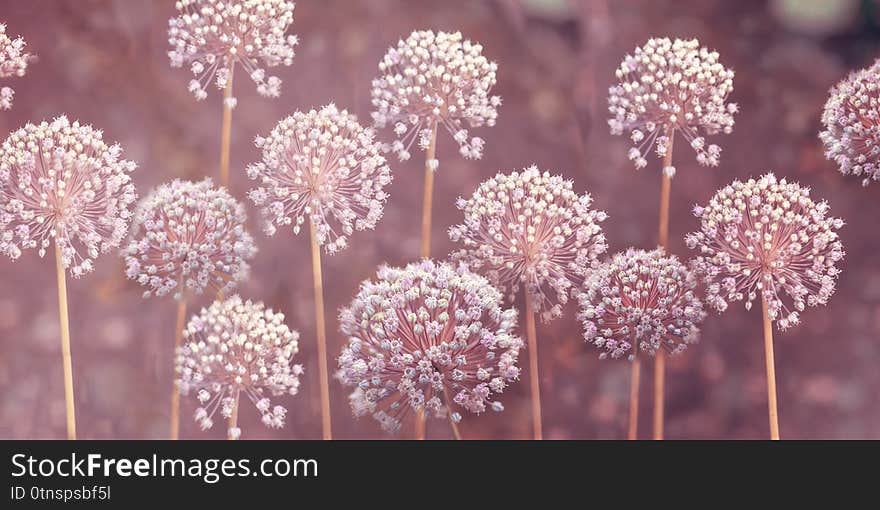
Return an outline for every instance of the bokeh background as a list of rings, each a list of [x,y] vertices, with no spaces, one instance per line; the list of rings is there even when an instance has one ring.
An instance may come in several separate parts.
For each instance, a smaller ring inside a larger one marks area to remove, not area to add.
[[[655,245],[660,178],[659,161],[639,172],[626,160],[627,138],[608,135],[605,97],[620,59],[651,36],[695,37],[721,54],[722,62],[736,70],[734,101],[741,105],[733,134],[714,138],[724,149],[719,169],[699,168],[687,150],[677,152],[671,216],[671,251],[688,257],[682,237],[698,225],[690,210],[724,184],[771,170],[811,186],[815,197],[830,201],[832,214],[848,221],[841,233],[847,253],[838,290],[828,307],[807,310],[800,326],[775,336],[782,436],[786,438],[880,438],[880,235],[880,183],[863,189],[858,178],[841,176],[824,157],[817,135],[827,90],[851,69],[868,65],[880,54],[880,6],[869,0],[443,0],[299,0],[292,30],[302,39],[293,67],[275,68],[284,82],[280,99],[262,99],[244,79],[236,86],[239,103],[233,114],[232,193],[242,199],[249,186],[243,167],[260,157],[251,140],[291,112],[334,102],[369,120],[371,79],[385,50],[414,29],[458,30],[484,45],[484,54],[499,63],[497,92],[504,98],[497,126],[473,131],[488,141],[482,161],[463,161],[448,138],[439,142],[440,171],[436,179],[434,253],[443,256],[452,248],[444,231],[461,218],[453,203],[490,175],[534,164],[574,179],[578,192],[590,192],[611,218],[603,224],[612,250]],[[221,93],[212,90],[207,100],[198,104],[187,90],[189,71],[168,67],[166,21],[174,12],[172,0],[0,0],[0,17],[10,35],[22,35],[39,58],[23,77],[8,82],[17,91],[12,111],[0,113],[0,134],[64,113],[104,130],[107,140],[117,140],[139,167],[133,178],[142,196],[156,185],[176,177],[195,179],[218,175]],[[78,428],[82,438],[163,438],[167,435],[175,304],[169,299],[141,299],[141,289],[125,279],[121,260],[111,253],[99,259],[95,273],[69,283]],[[666,433],[669,438],[765,438],[768,434],[760,314],[735,306],[723,315],[709,314],[701,343],[668,364]],[[28,252],[18,262],[0,261],[0,438],[63,438],[64,406],[53,260]],[[563,319],[539,327],[545,438],[624,438],[631,367],[624,361],[598,361],[596,350],[582,342],[572,308]],[[287,427],[277,432],[263,428],[254,409],[244,406],[240,418],[244,438],[319,438],[320,420],[308,236],[263,236],[252,207],[249,220],[260,250],[241,293],[285,312],[290,325],[302,332],[300,359],[307,369],[300,395],[283,401],[289,410]],[[417,258],[422,178],[421,156],[406,163],[393,162],[394,181],[384,219],[375,231],[355,234],[347,251],[324,260],[330,351],[334,358],[343,344],[334,315],[380,263],[403,264]],[[461,427],[466,438],[529,438],[528,383],[523,381],[504,394],[505,412],[465,417]],[[333,427],[336,438],[387,438],[372,419],[351,417],[344,388],[331,381]],[[183,400],[182,438],[223,438],[225,426],[203,434],[191,419],[193,399]],[[651,368],[643,372],[641,436],[650,437]],[[446,422],[431,421],[428,437],[449,438]]]

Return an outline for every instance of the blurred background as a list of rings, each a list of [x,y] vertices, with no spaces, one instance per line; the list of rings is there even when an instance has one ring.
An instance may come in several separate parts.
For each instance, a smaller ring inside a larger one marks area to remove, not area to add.
[[[472,131],[487,141],[482,161],[463,161],[450,139],[439,140],[440,167],[435,186],[433,252],[442,257],[452,248],[444,231],[461,219],[453,201],[493,174],[533,164],[574,179],[577,192],[589,192],[611,218],[603,224],[612,251],[655,245],[660,178],[659,161],[651,159],[648,168],[636,172],[626,157],[628,138],[608,135],[605,97],[620,59],[651,36],[694,37],[720,52],[722,62],[736,71],[732,100],[741,106],[733,134],[712,139],[723,147],[720,168],[702,169],[685,149],[676,157],[671,210],[671,252],[689,257],[682,236],[698,226],[690,208],[730,181],[772,171],[813,187],[813,197],[829,201],[832,214],[848,221],[841,234],[847,253],[837,293],[827,307],[808,309],[799,327],[775,335],[782,438],[880,438],[880,288],[879,183],[863,189],[860,178],[841,176],[825,158],[817,135],[828,89],[850,70],[871,64],[880,53],[880,5],[870,0],[442,0],[299,0],[292,31],[302,40],[293,66],[273,70],[284,80],[280,99],[262,99],[244,79],[236,88],[239,103],[233,114],[232,193],[243,199],[249,185],[243,168],[260,157],[252,142],[290,112],[334,102],[369,121],[371,82],[384,51],[415,29],[457,30],[484,45],[484,54],[499,63],[497,93],[504,97],[497,126]],[[107,141],[120,141],[127,157],[140,165],[133,178],[141,195],[175,177],[194,179],[218,174],[222,93],[211,88],[208,99],[198,104],[187,90],[190,72],[168,66],[166,20],[175,13],[172,0],[0,0],[0,19],[11,36],[22,35],[38,58],[25,77],[3,82],[16,90],[13,110],[0,113],[0,134],[65,113],[104,131]],[[162,438],[167,436],[175,305],[170,299],[141,299],[142,289],[125,278],[121,259],[111,253],[99,259],[95,273],[69,283],[74,375],[79,436],[83,438]],[[0,438],[64,438],[64,408],[54,264],[30,250],[16,263],[0,258]],[[721,316],[711,313],[704,325],[702,343],[667,364],[667,438],[766,438],[768,433],[760,314],[737,305]],[[545,438],[624,438],[631,365],[621,361],[599,361],[596,350],[582,341],[573,308],[562,319],[538,326]],[[286,312],[289,324],[302,333],[299,360],[307,367],[300,395],[281,401],[289,410],[287,427],[277,432],[262,427],[255,409],[244,405],[239,419],[244,438],[320,438],[320,418],[308,236],[264,236],[250,207],[250,226],[260,250],[240,294]],[[380,263],[404,264],[418,257],[423,156],[404,163],[391,161],[395,177],[385,215],[375,231],[354,234],[348,250],[324,260],[330,355],[335,358],[344,342],[333,316]],[[466,438],[530,438],[528,385],[525,379],[504,393],[505,412],[465,416],[460,428]],[[333,427],[336,438],[388,438],[371,418],[352,418],[345,389],[333,380],[331,387]],[[183,399],[181,438],[224,438],[225,426],[203,433],[191,419],[195,399]],[[649,364],[642,378],[641,436],[650,437],[652,376]],[[430,438],[450,438],[446,422],[429,421]]]

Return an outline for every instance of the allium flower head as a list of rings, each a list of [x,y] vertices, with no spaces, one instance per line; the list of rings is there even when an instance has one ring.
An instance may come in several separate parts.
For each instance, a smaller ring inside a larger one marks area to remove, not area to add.
[[[392,126],[397,139],[391,147],[401,160],[409,159],[411,145],[418,137],[420,146],[424,151],[430,143],[431,133],[435,126],[445,128],[459,146],[461,155],[467,158],[481,158],[484,141],[477,137],[469,137],[467,127],[494,126],[497,116],[497,108],[501,103],[500,96],[490,96],[490,91],[496,83],[497,64],[489,61],[482,55],[482,45],[463,39],[460,32],[453,33],[426,31],[415,31],[405,40],[400,40],[396,48],[391,48],[379,64],[380,76],[372,81],[373,118],[377,127]]]
[[[662,249],[650,251],[630,249],[612,257],[589,276],[584,286],[585,290],[579,297],[581,311],[579,316],[584,328],[584,338],[602,351],[599,358],[627,356],[631,361],[642,352],[652,356],[661,349],[674,356],[699,340],[699,325],[706,315],[701,300],[694,294],[697,280],[690,270],[673,255],[666,255]]]
[[[370,414],[387,430],[395,431],[410,410],[425,409],[427,414],[442,418],[448,411],[454,423],[462,418],[455,408],[481,414],[488,407],[495,411],[503,411],[503,405],[494,399],[521,373],[516,364],[523,341],[513,333],[518,319],[516,309],[502,309],[502,296],[486,279],[468,271],[466,267],[426,260],[402,268],[380,267],[375,281],[365,281],[350,306],[340,312],[340,330],[350,338],[338,359],[340,375],[344,383],[357,387],[350,399],[355,416]]]
[[[700,254],[693,261],[694,268],[703,276],[707,284],[707,303],[719,311],[725,311],[729,301],[745,299],[748,310],[760,292],[767,301],[770,319],[778,322],[778,327],[782,330],[799,322],[799,313],[807,307],[826,303],[835,290],[835,281],[840,271],[835,264],[844,257],[844,251],[836,231],[844,225],[843,220],[826,216],[829,208],[826,202],[815,203],[810,197],[809,189],[783,179],[779,181],[773,174],[743,182],[737,181],[719,190],[706,207],[695,206],[695,214],[701,221],[701,229],[685,238],[689,248],[699,250]]]
[[[125,259],[127,276],[147,288],[143,297],[163,296],[173,292],[176,299],[181,299],[186,289],[200,295],[208,286],[225,293],[235,288],[236,283],[248,275],[250,260],[257,252],[251,235],[245,230],[246,214],[244,206],[229,195],[223,187],[215,188],[209,178],[196,183],[178,180],[160,186],[144,199],[135,210],[132,239],[122,253]]]
[[[824,144],[826,157],[837,164],[841,173],[848,175],[863,176],[862,184],[867,186],[871,180],[880,180],[880,60],[871,67],[854,72],[831,89],[830,96],[825,105],[822,117],[825,130],[820,133],[820,138]]]
[[[249,192],[250,199],[262,210],[267,235],[273,235],[278,228],[292,225],[293,234],[298,234],[307,218],[317,226],[317,241],[330,254],[347,247],[348,237],[356,230],[373,229],[381,217],[387,196],[383,189],[393,179],[372,130],[361,127],[355,116],[330,104],[317,111],[297,112],[278,123],[267,138],[257,137],[256,144],[262,151],[262,161],[248,166],[247,172],[250,179],[258,181],[260,185]]]
[[[592,198],[587,193],[579,195],[573,191],[573,183],[532,166],[520,172],[498,175],[480,184],[469,200],[458,199],[457,206],[464,214],[464,223],[450,227],[449,234],[452,241],[461,243],[464,247],[452,257],[464,262],[474,270],[486,276],[513,301],[522,284],[535,300],[535,307],[545,321],[561,316],[563,305],[577,293],[585,277],[597,264],[596,260],[607,248],[599,223],[607,218],[604,212],[591,209]]]
[[[218,89],[225,89],[232,67],[239,63],[257,87],[258,94],[268,97],[280,96],[281,78],[266,75],[266,68],[281,65],[291,66],[298,41],[296,36],[287,34],[293,20],[294,2],[285,0],[178,0],[175,5],[180,14],[169,20],[168,39],[172,48],[168,53],[172,67],[180,67],[188,63],[195,78],[189,83],[189,89],[199,101],[207,96],[206,88],[213,79]],[[235,98],[230,98],[230,107],[235,107]]]
[[[25,51],[25,42],[20,36],[12,40],[6,33],[6,24],[0,24],[0,78],[20,77],[24,76],[29,63],[34,57]],[[12,88],[5,86],[0,88],[0,110],[6,110],[11,109],[14,92]]]
[[[176,366],[181,394],[186,395],[194,391],[200,403],[193,416],[203,431],[213,427],[213,417],[219,408],[223,418],[230,418],[236,398],[242,403],[247,396],[261,414],[263,425],[272,428],[283,427],[287,409],[280,405],[272,405],[269,396],[296,395],[300,386],[299,378],[303,371],[302,366],[291,362],[298,349],[299,334],[284,325],[284,314],[274,312],[259,302],[244,301],[237,295],[221,301],[216,301],[190,320],[183,332],[184,342],[177,352]],[[233,429],[232,434],[237,436],[241,432]]]
[[[719,146],[706,143],[705,135],[732,132],[737,105],[726,101],[732,91],[734,72],[720,64],[718,53],[702,47],[696,39],[688,40],[652,38],[642,47],[636,48],[633,55],[627,55],[615,73],[619,83],[609,88],[609,124],[612,134],[619,135],[628,132],[634,144],[629,153],[629,157],[638,169],[647,166],[646,157],[654,148],[659,158],[664,157],[670,137],[679,130],[696,153],[698,162],[705,166],[717,166],[721,150]],[[663,169],[671,174],[675,169]]]
[[[17,260],[23,249],[34,248],[42,258],[53,240],[60,249],[64,265],[76,278],[91,271],[98,255],[118,246],[126,234],[131,214],[128,207],[137,199],[129,173],[136,168],[135,163],[119,159],[123,149],[118,145],[106,146],[101,132],[78,122],[71,123],[63,116],[51,122],[44,122],[38,125],[28,124],[9,135],[0,148],[0,252]]]

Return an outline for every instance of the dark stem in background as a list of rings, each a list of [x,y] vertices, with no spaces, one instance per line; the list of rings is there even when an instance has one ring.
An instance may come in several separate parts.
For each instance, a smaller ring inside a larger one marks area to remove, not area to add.
[[[670,128],[667,133],[668,142],[663,161],[663,165],[659,216],[658,245],[668,253],[669,212],[671,185],[671,176],[667,175],[665,168],[672,166],[672,157],[675,131]],[[664,436],[665,377],[665,362],[666,354],[662,344],[655,354],[654,369],[654,398],[653,421],[653,439],[662,440]]]
[[[320,247],[317,241],[317,229],[314,221],[310,219],[310,235],[314,289],[316,325],[316,333],[318,345],[319,368],[322,426],[322,436],[324,440],[332,439],[329,394],[329,385],[326,332],[323,289],[321,264]]]
[[[72,440],[77,439],[76,430],[75,409],[72,368],[69,319],[66,279],[66,272],[62,260],[61,250],[56,241],[55,248],[57,283],[61,337],[62,362],[63,368],[66,415],[67,439]]]

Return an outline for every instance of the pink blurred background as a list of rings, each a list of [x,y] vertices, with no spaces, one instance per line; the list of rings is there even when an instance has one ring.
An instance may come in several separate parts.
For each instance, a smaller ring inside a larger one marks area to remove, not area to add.
[[[638,173],[626,159],[627,138],[608,135],[605,98],[620,59],[651,36],[698,37],[736,71],[733,99],[741,107],[733,134],[714,138],[724,149],[719,169],[700,168],[685,149],[677,154],[671,213],[671,251],[689,257],[682,235],[698,226],[690,208],[730,181],[772,171],[812,186],[814,197],[829,200],[832,214],[848,221],[841,234],[847,253],[838,289],[829,306],[805,311],[801,325],[775,337],[782,438],[880,438],[880,268],[879,257],[880,183],[863,189],[858,178],[841,176],[824,158],[816,132],[828,88],[854,68],[872,64],[880,46],[879,7],[869,0],[756,0],[492,0],[403,1],[300,0],[292,29],[302,40],[293,66],[275,69],[284,82],[280,99],[263,99],[243,80],[236,88],[239,101],[233,116],[232,193],[242,199],[249,186],[243,168],[259,156],[251,141],[289,113],[333,102],[369,121],[371,80],[384,50],[415,29],[457,30],[484,45],[484,54],[500,64],[496,92],[504,98],[497,127],[473,130],[487,141],[482,161],[462,161],[450,139],[440,139],[435,194],[433,252],[442,257],[452,248],[444,231],[461,218],[453,203],[488,176],[533,164],[574,179],[577,192],[588,191],[611,218],[603,224],[612,250],[655,245],[660,176],[657,160]],[[172,0],[0,0],[0,17],[10,35],[22,35],[38,58],[25,77],[3,82],[17,90],[12,111],[0,113],[0,134],[65,113],[104,131],[107,141],[120,141],[126,156],[140,165],[133,177],[140,195],[175,177],[194,179],[218,174],[222,94],[212,89],[207,100],[198,104],[187,90],[188,71],[168,66],[166,22],[174,12]],[[95,273],[69,283],[78,427],[80,438],[162,438],[167,436],[175,304],[169,299],[141,299],[141,289],[125,279],[121,260],[111,253],[99,259]],[[64,438],[64,407],[53,261],[28,252],[16,263],[0,258],[0,438]],[[709,314],[701,343],[668,364],[667,438],[765,438],[768,434],[760,314],[736,305],[723,315]],[[624,438],[631,366],[623,361],[598,361],[596,350],[582,342],[572,308],[563,319],[539,327],[545,438]],[[240,418],[244,438],[320,438],[320,420],[308,236],[263,236],[252,207],[249,220],[260,250],[240,294],[286,312],[290,326],[302,332],[299,360],[307,367],[300,396],[283,399],[289,410],[287,427],[277,432],[263,428],[254,409],[244,406]],[[371,276],[379,263],[405,264],[418,256],[422,178],[421,153],[406,164],[391,160],[395,178],[386,212],[376,231],[355,234],[348,250],[324,260],[330,353],[334,358],[345,340],[336,330],[335,310],[349,302],[360,281]],[[528,386],[524,379],[504,393],[505,412],[465,417],[460,427],[465,438],[530,438]],[[345,388],[331,381],[333,427],[336,438],[387,438],[371,418],[352,418]],[[193,398],[183,400],[182,438],[224,437],[223,426],[204,434],[191,419]],[[641,436],[650,437],[651,371],[643,372]],[[428,437],[450,438],[445,421],[430,421]]]

